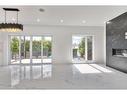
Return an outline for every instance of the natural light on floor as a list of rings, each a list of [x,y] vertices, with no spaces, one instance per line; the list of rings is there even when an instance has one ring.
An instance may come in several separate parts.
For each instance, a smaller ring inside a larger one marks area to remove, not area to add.
[[[112,71],[100,66],[96,64],[89,64],[91,65],[87,64],[74,64],[74,66],[79,72],[83,74],[88,73],[111,73]]]
[[[108,69],[103,67],[96,64],[90,64],[88,65],[92,66],[97,69],[103,72],[107,73],[111,73],[112,71]]]

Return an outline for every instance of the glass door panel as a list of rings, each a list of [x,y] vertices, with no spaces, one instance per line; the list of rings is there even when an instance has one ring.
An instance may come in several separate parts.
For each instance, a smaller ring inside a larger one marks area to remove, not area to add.
[[[38,36],[33,36],[32,39],[32,63],[36,63],[34,64],[38,63],[42,63],[41,51],[42,49],[41,50],[42,42],[42,37]]]
[[[52,61],[52,37],[48,36],[44,36],[42,42],[43,40],[43,63],[51,63]]]
[[[19,48],[20,40],[19,36],[11,36],[10,47],[10,54],[11,64],[19,64],[20,63],[20,59]]]
[[[93,47],[92,49],[93,45],[91,44],[93,43],[92,39],[93,41],[92,36],[87,36],[87,47],[88,45],[87,54],[87,60],[92,60],[93,58],[93,52],[92,54],[93,50],[92,51]]]
[[[30,36],[21,36],[21,63],[25,64],[29,64],[30,62]]]
[[[79,36],[73,36],[72,39],[72,47],[73,51],[72,49],[73,55],[73,61],[78,62],[85,61],[86,59],[85,48],[86,42],[85,41],[85,37]]]

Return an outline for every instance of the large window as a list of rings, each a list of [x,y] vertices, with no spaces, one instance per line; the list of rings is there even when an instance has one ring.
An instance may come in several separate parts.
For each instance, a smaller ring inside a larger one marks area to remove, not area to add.
[[[52,37],[50,36],[9,36],[9,43],[10,41],[9,48],[10,46],[9,51],[9,65],[10,63],[13,64],[30,64],[45,63],[51,63],[52,61]]]
[[[71,60],[75,63],[79,63],[81,62],[92,61],[94,59],[93,56],[93,36],[72,36],[72,51],[73,55],[72,53],[73,56],[73,60]]]

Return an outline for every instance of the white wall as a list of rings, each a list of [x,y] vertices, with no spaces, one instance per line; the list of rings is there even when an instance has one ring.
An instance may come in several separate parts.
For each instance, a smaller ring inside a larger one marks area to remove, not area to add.
[[[5,32],[0,34],[0,48],[0,61],[1,65],[3,65],[7,64],[8,52],[7,50],[8,46],[8,35],[14,34],[15,35],[47,35],[52,35],[53,37],[53,61],[54,65],[56,63],[60,64],[71,63],[72,59],[71,53],[72,43],[72,35],[78,34],[85,35],[94,35],[94,53],[95,59],[97,63],[104,63],[104,31],[103,27],[95,26],[97,27],[91,26],[82,27],[78,26],[33,26],[27,25],[25,26],[24,27],[24,31],[19,33],[5,33]]]

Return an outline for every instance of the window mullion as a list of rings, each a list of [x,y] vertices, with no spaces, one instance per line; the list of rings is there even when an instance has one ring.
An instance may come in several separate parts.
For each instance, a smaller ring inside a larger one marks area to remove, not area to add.
[[[19,36],[19,61],[20,63],[19,64],[21,65],[21,36]]]
[[[32,36],[30,36],[30,64],[32,64]]]
[[[87,43],[87,36],[85,36],[85,60],[87,61],[88,60],[87,57],[87,48],[88,50]]]
[[[43,63],[43,37],[42,35],[41,46],[41,63]]]

